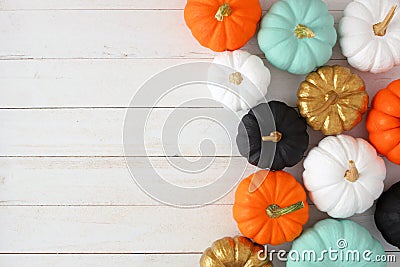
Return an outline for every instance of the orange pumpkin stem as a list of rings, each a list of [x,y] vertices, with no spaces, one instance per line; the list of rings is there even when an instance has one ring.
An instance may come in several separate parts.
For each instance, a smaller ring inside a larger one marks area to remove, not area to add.
[[[323,105],[320,107],[314,110],[309,112],[309,117],[312,117],[320,114],[327,110],[332,105],[336,103],[339,98],[339,95],[334,91],[332,90],[328,92],[325,97],[325,101]]]
[[[221,22],[223,21],[224,17],[228,17],[232,12],[232,9],[228,3],[223,3],[219,8],[215,16],[216,19]]]
[[[358,169],[357,169],[354,161],[352,160],[350,160],[349,163],[349,168],[345,173],[345,179],[346,179],[351,182],[355,182],[359,178],[359,174]]]
[[[376,36],[384,36],[389,25],[394,16],[397,6],[395,4],[388,13],[383,21],[375,24],[373,25],[373,29]]]
[[[235,73],[231,73],[229,77],[229,80],[232,84],[239,85],[242,83],[243,79],[243,78],[240,72],[233,72]]]
[[[267,207],[266,211],[267,215],[271,218],[278,218],[281,216],[292,213],[300,209],[304,208],[304,204],[303,201],[299,201],[299,202],[284,208],[282,208],[276,204],[273,204]]]
[[[282,133],[281,133],[277,131],[273,131],[275,132],[271,132],[269,136],[262,136],[262,141],[271,141],[276,143],[280,141],[282,138]]]

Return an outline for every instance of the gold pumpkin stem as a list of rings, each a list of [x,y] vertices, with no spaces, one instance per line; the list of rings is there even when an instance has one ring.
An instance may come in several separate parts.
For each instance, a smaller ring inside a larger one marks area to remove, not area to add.
[[[308,116],[311,117],[315,116],[323,112],[329,108],[332,105],[338,101],[339,95],[334,91],[332,90],[328,92],[325,97],[326,99],[325,103],[320,107],[312,111],[310,111]]]
[[[352,160],[350,160],[349,163],[349,168],[345,173],[345,179],[346,179],[351,182],[355,182],[359,178],[359,174],[358,169],[357,169],[354,161]]]
[[[303,201],[299,201],[299,202],[284,208],[282,208],[276,204],[273,204],[267,207],[266,211],[267,215],[271,218],[277,218],[284,215],[292,213],[300,209],[304,208],[304,204]]]
[[[243,78],[240,72],[233,72],[235,73],[231,73],[229,77],[229,80],[232,84],[239,85],[242,83],[243,79]]]
[[[280,141],[282,138],[282,133],[281,133],[277,131],[273,131],[275,132],[271,132],[269,136],[262,136],[262,141],[271,141],[276,143]]]
[[[232,9],[228,3],[223,3],[219,8],[215,16],[215,17],[218,21],[222,22],[224,18],[225,17],[229,16],[232,12]]]
[[[395,4],[388,13],[383,21],[375,24],[373,25],[373,29],[376,36],[384,36],[389,25],[394,16],[397,6]]]
[[[304,25],[302,24],[298,24],[295,29],[294,31],[296,36],[300,39],[307,38],[313,38],[315,37],[315,33],[310,29]]]

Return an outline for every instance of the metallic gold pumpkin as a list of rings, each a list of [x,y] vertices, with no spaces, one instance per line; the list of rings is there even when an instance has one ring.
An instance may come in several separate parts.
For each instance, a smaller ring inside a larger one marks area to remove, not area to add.
[[[274,265],[269,260],[267,256],[265,260],[259,259],[264,257],[264,248],[260,245],[254,243],[249,239],[245,237],[241,236],[237,236],[233,238],[227,237],[218,240],[213,243],[211,247],[206,249],[203,254],[200,260],[200,266],[203,267],[271,267]]]
[[[323,66],[310,73],[300,85],[298,92],[298,106],[301,115],[307,119],[307,123],[315,130],[321,130],[324,135],[336,135],[353,128],[361,121],[363,113],[367,112],[369,96],[365,90],[365,85],[362,79],[356,74],[351,73],[350,69],[342,66]]]

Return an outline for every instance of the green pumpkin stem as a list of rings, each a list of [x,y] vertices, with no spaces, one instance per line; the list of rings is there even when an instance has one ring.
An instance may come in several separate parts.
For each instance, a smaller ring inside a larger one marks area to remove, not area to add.
[[[271,141],[276,143],[280,141],[282,138],[282,133],[281,133],[277,131],[273,131],[275,132],[271,132],[269,136],[262,136],[262,141]]]
[[[315,37],[315,33],[310,29],[304,25],[302,24],[298,24],[295,29],[294,31],[296,36],[300,39],[307,38],[313,38]]]
[[[322,113],[328,109],[332,105],[336,103],[339,98],[339,96],[334,90],[330,90],[325,96],[325,100],[324,104],[320,107],[312,111],[310,111],[308,116],[311,117],[318,115]]]
[[[359,178],[359,174],[358,169],[357,169],[354,161],[352,160],[350,160],[349,163],[349,168],[345,173],[345,179],[351,182],[355,182]]]
[[[384,36],[389,25],[394,16],[397,6],[395,4],[388,13],[383,21],[375,24],[373,26],[373,30],[376,36]]]
[[[215,17],[218,21],[222,22],[224,18],[225,17],[229,16],[232,12],[232,9],[228,3],[223,3],[219,8],[215,16]]]
[[[273,204],[267,207],[266,211],[267,215],[271,218],[277,218],[281,216],[289,214],[301,209],[304,208],[304,204],[303,201],[299,201],[299,202],[284,208],[282,208],[276,204]]]

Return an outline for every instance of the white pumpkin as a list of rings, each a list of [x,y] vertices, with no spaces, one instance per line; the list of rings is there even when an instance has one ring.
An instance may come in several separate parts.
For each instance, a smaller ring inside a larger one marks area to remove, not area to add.
[[[344,9],[344,17],[340,20],[339,27],[340,43],[343,55],[347,57],[349,64],[355,68],[362,71],[368,71],[374,73],[381,73],[389,70],[400,63],[400,0],[354,0]]]
[[[378,156],[373,146],[363,139],[344,135],[326,137],[314,148],[309,153],[304,162],[304,169],[303,178],[304,184],[310,194],[311,199],[319,210],[326,212],[332,217],[339,218],[346,218],[355,214],[364,212],[373,205],[374,200],[380,196],[384,187],[383,181],[386,175],[386,169],[385,164],[382,158]]]
[[[266,95],[271,79],[270,71],[264,64],[260,58],[245,51],[239,50],[231,52],[227,51],[218,54],[213,61],[213,66],[209,72],[209,79],[212,83],[208,85],[210,91],[213,98],[227,107],[235,111],[250,109],[258,104]],[[223,87],[214,85],[215,82],[226,87]]]

